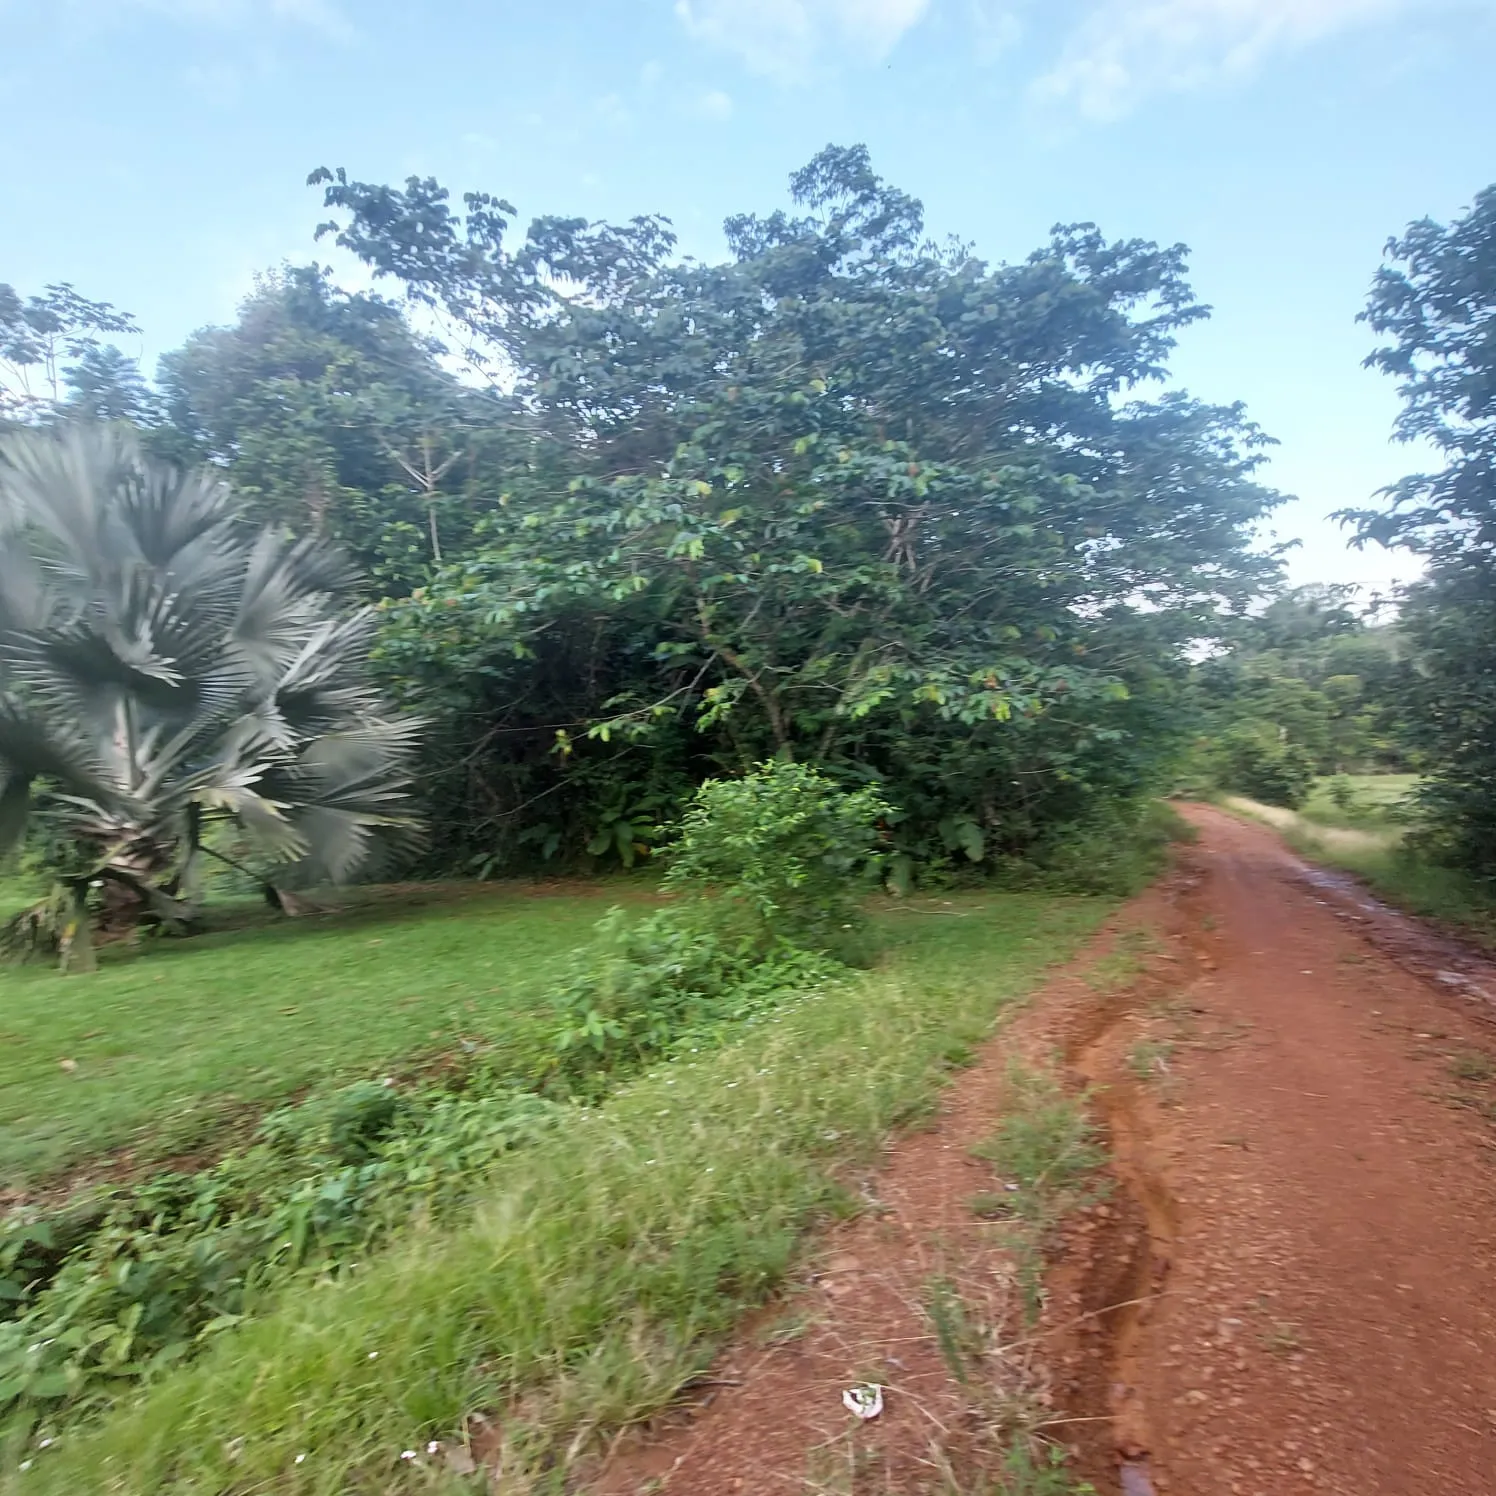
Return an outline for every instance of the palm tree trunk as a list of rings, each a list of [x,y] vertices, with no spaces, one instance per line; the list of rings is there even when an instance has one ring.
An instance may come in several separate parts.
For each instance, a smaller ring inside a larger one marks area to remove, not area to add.
[[[89,882],[79,879],[70,884],[71,910],[61,941],[60,969],[66,974],[85,974],[97,971],[97,962],[92,935],[92,927],[88,904]]]

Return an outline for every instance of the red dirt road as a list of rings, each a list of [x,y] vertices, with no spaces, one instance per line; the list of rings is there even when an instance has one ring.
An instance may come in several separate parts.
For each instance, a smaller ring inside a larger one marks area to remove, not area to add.
[[[1219,1026],[1240,1026],[1240,1039],[1180,1053],[1181,1103],[1161,1132],[1177,1223],[1172,1280],[1137,1352],[1139,1392],[1148,1415],[1157,1484],[1179,1493],[1314,1489],[1352,1496],[1487,1496],[1496,1490],[1496,1135],[1474,1108],[1490,1105],[1496,1034],[1468,985],[1420,978],[1383,952],[1425,969],[1440,949],[1404,921],[1344,917],[1366,906],[1325,903],[1272,833],[1206,808],[1193,808],[1203,883],[1195,897],[1211,923],[1204,949],[1213,965],[1182,994]]]
[[[1174,875],[1123,909],[1096,951],[1144,950],[1143,970],[1125,992],[1108,991],[1078,967],[1060,975],[955,1084],[935,1128],[898,1142],[863,1190],[877,1207],[833,1233],[804,1281],[724,1355],[705,1398],[625,1443],[585,1489],[613,1496],[647,1490],[685,1496],[976,1490],[978,1407],[1025,1405],[1052,1437],[1072,1444],[1097,1491],[1199,1496],[1329,1491],[1339,1496],[1496,1496],[1496,969],[1294,859],[1271,832],[1203,806],[1187,808],[1201,836]],[[991,1176],[967,1151],[992,1128],[1013,1051],[1064,1053],[1074,1084],[1088,1086],[1111,1144],[1118,1188],[1110,1203],[1073,1220],[1058,1242],[1039,1334],[1019,1329],[1012,1259],[967,1203]],[[928,1317],[929,1285],[938,1275],[991,1330],[977,1390],[949,1376]],[[861,1378],[885,1383],[889,1407],[877,1424],[857,1425],[839,1408],[839,1389]]]

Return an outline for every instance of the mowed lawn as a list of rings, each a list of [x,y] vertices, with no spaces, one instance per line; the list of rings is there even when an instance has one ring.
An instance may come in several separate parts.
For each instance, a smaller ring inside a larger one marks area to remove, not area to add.
[[[142,1161],[200,1147],[227,1123],[314,1087],[420,1063],[466,1042],[492,1048],[497,1063],[525,1074],[538,1058],[552,1022],[541,1000],[549,983],[609,905],[649,897],[646,884],[548,890],[522,885],[479,885],[378,896],[367,906],[107,954],[97,974],[65,977],[46,967],[0,968],[0,1179],[12,1186],[30,1184],[120,1147],[140,1150]]]

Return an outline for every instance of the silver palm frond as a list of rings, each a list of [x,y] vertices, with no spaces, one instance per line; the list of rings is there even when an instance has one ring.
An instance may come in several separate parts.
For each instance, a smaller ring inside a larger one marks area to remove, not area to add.
[[[230,818],[274,860],[323,878],[347,879],[381,853],[409,848],[419,834],[409,801],[416,723],[389,719],[366,675],[374,617],[341,606],[351,577],[343,560],[325,544],[247,530],[227,484],[213,471],[182,472],[146,459],[131,434],[116,427],[73,427],[60,432],[21,432],[0,443],[0,856],[19,842],[35,793],[63,807],[75,838],[97,850],[99,873],[148,885],[174,897],[206,822]]]

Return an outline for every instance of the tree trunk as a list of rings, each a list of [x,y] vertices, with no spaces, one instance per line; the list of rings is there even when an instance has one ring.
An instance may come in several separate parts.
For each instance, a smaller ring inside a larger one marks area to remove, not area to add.
[[[97,961],[94,947],[91,917],[88,908],[89,884],[87,880],[77,880],[69,886],[71,907],[61,940],[60,969],[67,974],[87,974],[97,970]]]

